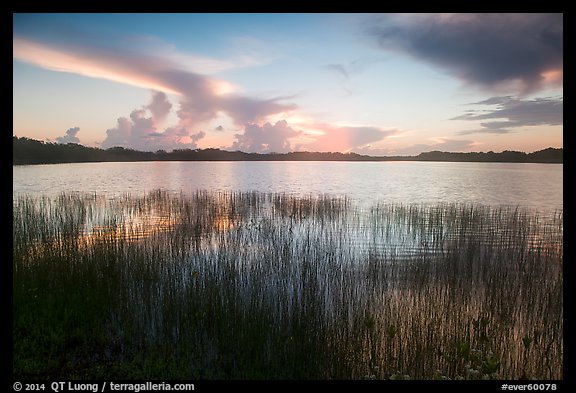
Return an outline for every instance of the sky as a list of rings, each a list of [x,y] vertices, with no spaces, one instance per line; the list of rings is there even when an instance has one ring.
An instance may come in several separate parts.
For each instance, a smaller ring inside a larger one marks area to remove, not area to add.
[[[298,151],[352,152],[377,156],[412,155],[435,150],[458,152],[511,150],[531,152],[550,147],[563,148],[563,14],[383,14],[277,13],[205,14],[201,13],[157,14],[84,14],[13,14],[13,135],[55,143],[75,143],[104,149],[116,146],[144,151],[208,148],[264,153]]]

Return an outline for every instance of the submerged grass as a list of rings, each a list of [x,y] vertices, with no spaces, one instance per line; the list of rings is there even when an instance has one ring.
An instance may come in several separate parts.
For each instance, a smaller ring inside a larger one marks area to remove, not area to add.
[[[62,194],[56,198],[19,196],[13,202],[13,377],[39,379],[135,378],[140,379],[563,379],[563,312],[562,282],[563,212],[547,216],[513,207],[499,208],[466,204],[413,205],[381,204],[362,211],[346,198],[246,192],[198,192],[192,196],[156,191],[141,197],[104,198],[98,195]]]

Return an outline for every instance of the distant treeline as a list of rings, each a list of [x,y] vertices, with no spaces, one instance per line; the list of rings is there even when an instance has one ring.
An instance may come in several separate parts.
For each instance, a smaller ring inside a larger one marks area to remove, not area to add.
[[[279,153],[249,153],[238,151],[228,151],[214,148],[202,149],[179,149],[168,152],[161,150],[154,152],[147,152],[119,147],[104,149],[89,147],[74,143],[62,144],[40,141],[24,137],[13,136],[13,165],[44,164],[86,162],[170,161],[419,161],[492,162],[545,163],[563,163],[563,149],[549,148],[531,153],[527,153],[514,151],[457,153],[436,151],[421,153],[416,156],[370,156],[353,153],[325,152],[301,152]]]

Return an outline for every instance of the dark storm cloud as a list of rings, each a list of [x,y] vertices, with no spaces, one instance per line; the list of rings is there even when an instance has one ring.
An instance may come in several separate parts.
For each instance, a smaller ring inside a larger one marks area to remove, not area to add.
[[[452,120],[460,120],[481,121],[481,130],[462,131],[460,134],[484,133],[505,133],[510,132],[510,128],[516,128],[526,126],[542,126],[544,125],[555,126],[563,124],[563,97],[555,97],[537,98],[530,100],[524,100],[509,96],[493,97],[470,105],[479,105],[494,106],[494,109],[484,110],[471,110],[464,114],[451,119]]]
[[[462,81],[488,89],[499,89],[505,87],[517,93],[529,93],[549,86],[556,87],[562,85],[563,67],[563,15],[539,13],[531,14],[499,14],[389,14],[372,16],[368,24],[369,34],[375,38],[380,48],[404,53],[445,70]]]

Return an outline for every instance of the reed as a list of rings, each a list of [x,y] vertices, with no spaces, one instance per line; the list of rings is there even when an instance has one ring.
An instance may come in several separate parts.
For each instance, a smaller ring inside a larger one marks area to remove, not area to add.
[[[345,197],[237,192],[197,192],[189,196],[158,190],[142,196],[107,198],[100,195],[63,194],[55,198],[22,196],[13,200],[13,374],[15,378],[44,379],[134,378],[145,379],[563,379],[563,212],[546,215],[520,208],[457,204],[420,205],[380,204],[362,210]]]

